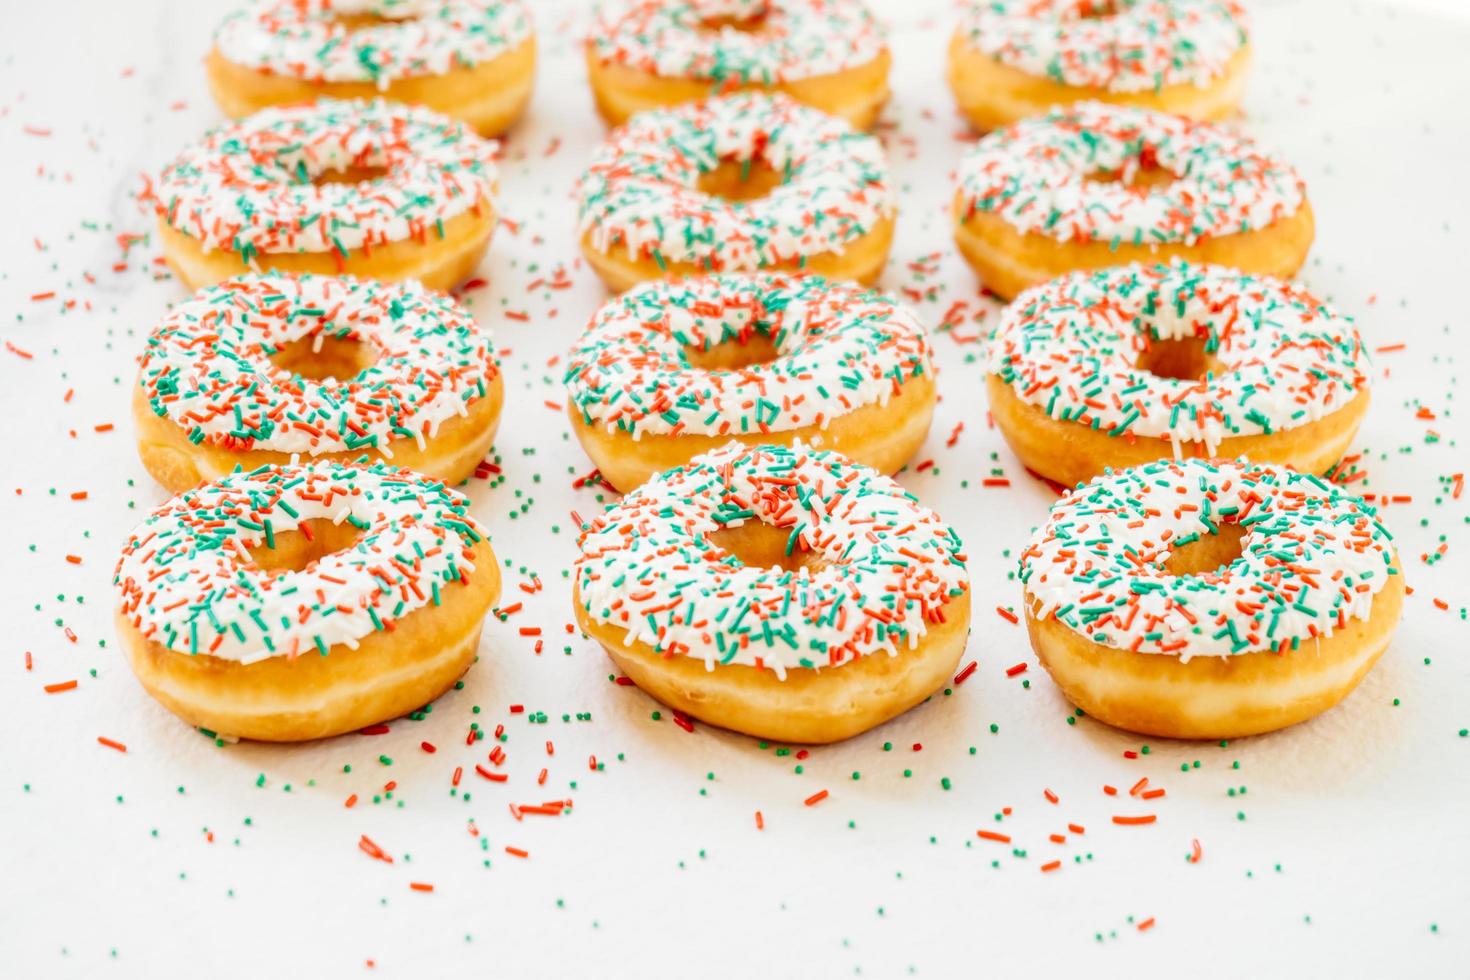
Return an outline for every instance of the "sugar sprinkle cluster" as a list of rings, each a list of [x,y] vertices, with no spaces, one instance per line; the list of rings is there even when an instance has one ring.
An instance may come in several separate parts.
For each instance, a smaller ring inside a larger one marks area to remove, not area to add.
[[[873,291],[812,276],[723,276],[644,284],[602,306],[569,356],[565,379],[571,402],[586,422],[634,436],[674,434],[726,435],[786,431],[809,426],[825,427],[831,420],[868,405],[885,404],[911,379],[934,376],[933,352],[916,314]],[[757,336],[770,340],[777,352],[774,361],[729,369],[707,370],[694,367],[689,354],[729,344],[748,344]]]
[[[374,449],[391,458],[393,442],[406,439],[423,446],[445,421],[465,415],[498,373],[490,338],[465,309],[448,296],[430,292],[417,283],[383,284],[349,277],[246,275],[206,289],[174,308],[150,336],[140,365],[139,384],[153,411],[184,429],[190,440],[242,451],[254,448],[306,454]],[[270,358],[287,345],[307,341],[319,345],[327,337],[369,345],[374,361],[354,377],[311,379],[281,369]]]
[[[472,549],[485,535],[468,512],[469,500],[434,480],[380,464],[361,468],[322,461],[302,466],[269,466],[235,474],[176,496],[151,514],[129,537],[113,576],[121,615],[147,638],[177,652],[204,655],[248,664],[276,656],[325,655],[338,643],[355,649],[357,642],[417,609],[439,604],[442,590],[463,582],[474,570]],[[274,546],[274,535],[320,519],[349,524],[362,533],[350,548],[326,555],[305,569],[264,572],[255,565],[248,549]]]
[[[1242,5],[1229,0],[965,0],[959,28],[971,47],[1007,66],[1072,87],[1099,89],[1114,93],[1147,92],[1180,85],[1207,87],[1221,77],[1229,63],[1249,42],[1249,21]]]
[[[825,253],[838,253],[896,212],[896,196],[880,142],[838,119],[777,94],[746,92],[638,115],[607,138],[577,186],[579,228],[594,249],[605,254],[621,247],[631,258],[696,264],[708,271],[752,271]],[[762,164],[783,180],[763,198],[730,202],[700,190],[699,179],[726,162],[748,169]]]
[[[1180,657],[1228,656],[1266,650],[1286,652],[1371,614],[1374,597],[1398,571],[1390,533],[1379,523],[1375,510],[1360,498],[1316,476],[1270,465],[1192,459],[1157,462],[1100,477],[1075,489],[1053,507],[1048,520],[1020,557],[1020,575],[1035,616],[1054,619],[1092,642],[1116,649]],[[1241,556],[1217,571],[1173,576],[1164,564],[1175,551],[1218,531],[1226,523],[1244,530]]]
[[[369,82],[384,90],[397,79],[441,75],[489,62],[519,47],[532,37],[533,25],[522,0],[266,0],[232,11],[215,31],[214,44],[221,57],[238,65],[313,82]],[[351,23],[358,18],[369,23]]]
[[[1293,284],[1219,267],[1178,263],[1073,273],[1020,294],[987,340],[987,370],[1005,381],[1022,401],[1044,410],[1049,417],[1084,424],[1114,436],[1128,434],[1169,439],[1177,455],[1183,443],[1203,444],[1211,456],[1226,438],[1276,433],[1309,424],[1342,408],[1367,389],[1368,356],[1352,320]],[[1137,366],[1142,355],[1159,342],[1196,339],[1218,368],[1199,380],[1163,377]]]
[[[931,623],[943,621],[945,605],[969,588],[964,552],[956,533],[894,481],[838,455],[801,448],[728,446],[659,476],[630,494],[584,528],[575,574],[579,600],[592,620],[627,630],[628,642],[642,641],[663,655],[699,658],[712,670],[722,663],[769,669],[783,680],[789,670],[835,667],[867,655],[895,655],[918,644]],[[721,529],[738,527],[757,520],[788,535],[787,553],[811,553],[818,561],[795,570],[748,566],[709,538]]]
[[[586,40],[592,55],[604,64],[623,66],[662,77],[707,79],[715,89],[749,85],[767,86],[830,74],[864,65],[879,57],[886,47],[884,29],[861,0],[604,0]],[[735,25],[758,23],[759,31],[744,31]]]
[[[1201,239],[1258,230],[1296,213],[1306,200],[1303,180],[1289,163],[1252,140],[1219,127],[1145,109],[1082,101],[984,136],[961,160],[957,198],[962,220],[978,212],[996,214],[1020,232],[1043,235],[1058,241],[1145,245],[1172,243],[1194,244]],[[1172,182],[1155,186],[1129,186],[1134,174],[1154,168],[1173,173]],[[1107,175],[1118,180],[1088,180]]]
[[[443,223],[465,212],[492,212],[497,184],[496,143],[480,138],[463,124],[430,111],[383,101],[321,99],[315,104],[269,108],[213,131],[185,150],[163,171],[153,196],[159,219],[209,250],[238,252],[247,266],[260,253],[352,251],[444,234]],[[356,168],[382,168],[383,176],[364,182],[315,184],[312,179]]]

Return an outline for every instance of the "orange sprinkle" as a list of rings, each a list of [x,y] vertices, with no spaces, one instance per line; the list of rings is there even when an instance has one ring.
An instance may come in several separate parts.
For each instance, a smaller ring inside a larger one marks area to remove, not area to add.
[[[358,800],[357,794],[353,793],[345,800],[344,805],[345,808],[351,808],[355,806]]]
[[[411,890],[422,892],[433,892],[435,887],[432,883],[415,882],[411,882],[410,885]]]
[[[1085,828],[1081,825],[1073,823],[1069,823],[1067,826],[1069,831],[1074,834],[1080,835],[1085,833]]]
[[[1000,606],[996,606],[996,611],[1002,618],[1013,624],[1018,623],[1018,617],[1012,612]]]
[[[1155,925],[1155,917],[1149,917],[1148,919],[1144,920],[1137,925],[1138,932],[1146,931]]]
[[[804,800],[805,806],[812,806],[827,798],[829,794],[827,789],[823,789],[812,795]]]
[[[1051,790],[1048,788],[1044,790],[1044,797],[1051,803],[1056,805],[1059,801],[1059,797]]]
[[[757,830],[763,830],[764,826],[763,816],[761,811],[757,810],[754,815],[755,817],[755,823]]]
[[[1120,816],[1116,815],[1111,818],[1114,824],[1127,826],[1153,824],[1157,819],[1157,815],[1151,814],[1139,816]]]
[[[1054,871],[1060,868],[1061,864],[1061,860],[1054,860],[1042,865],[1040,869],[1043,873]]]
[[[98,736],[97,740],[99,744],[116,750],[122,752],[126,752],[127,748],[124,744],[103,736]]]
[[[982,829],[977,831],[977,836],[981,839],[993,841],[1007,844],[1011,843],[1012,838],[1008,835],[992,831]]]
[[[52,694],[59,693],[75,689],[78,685],[78,681],[74,679],[66,681],[54,683],[45,685],[43,689],[47,694]]]
[[[504,850],[508,854],[521,858],[528,858],[530,853],[526,850],[518,847],[506,846]]]

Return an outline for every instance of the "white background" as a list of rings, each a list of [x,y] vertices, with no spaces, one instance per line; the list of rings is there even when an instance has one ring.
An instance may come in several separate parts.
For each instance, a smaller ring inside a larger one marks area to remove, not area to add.
[[[136,462],[126,407],[135,354],[161,312],[185,295],[147,239],[124,255],[117,236],[150,231],[134,199],[146,174],[219,119],[200,66],[222,4],[130,0],[10,5],[0,54],[0,424],[0,972],[10,976],[505,976],[998,975],[1075,969],[1104,975],[1465,974],[1470,957],[1470,704],[1469,495],[1451,500],[1446,479],[1469,468],[1461,387],[1469,266],[1470,22],[1439,14],[1348,0],[1260,3],[1246,129],[1286,150],[1305,172],[1320,228],[1304,281],[1357,317],[1370,346],[1406,345],[1377,357],[1375,402],[1360,438],[1367,493],[1413,498],[1385,509],[1414,591],[1393,648],[1352,698],[1319,720],[1273,736],[1219,744],[1164,743],[1129,761],[1145,742],[1070,714],[1016,628],[993,610],[1019,604],[1012,559],[1052,499],[987,428],[974,338],[994,312],[952,250],[944,211],[962,132],[940,74],[951,13],[943,0],[880,4],[893,26],[895,96],[882,128],[904,195],[899,241],[882,286],[911,296],[932,325],[958,302],[957,327],[939,337],[942,403],[923,459],[936,465],[900,479],[957,526],[973,559],[976,673],[962,686],[867,736],[796,758],[702,725],[686,734],[637,689],[614,685],[600,649],[568,631],[571,517],[599,507],[597,491],[570,485],[592,468],[564,427],[559,356],[604,295],[575,255],[570,183],[600,136],[574,42],[584,25],[584,7],[535,0],[543,54],[534,109],[505,145],[502,227],[468,301],[503,349],[509,401],[496,453],[505,478],[467,486],[507,568],[505,601],[525,608],[486,627],[479,665],[421,721],[308,746],[214,745],[146,697],[117,655],[110,619],[112,562],[129,526],[164,497]],[[489,744],[464,745],[469,724],[506,725],[509,783],[466,777],[469,802],[450,794],[450,772],[483,760]],[[574,799],[571,816],[513,818],[506,804]],[[1146,803],[1126,793],[1144,775],[1168,796]],[[979,827],[1011,834],[1020,852],[975,838]],[[1111,815],[1153,812],[1154,826],[1115,827]],[[366,833],[395,859],[375,862],[356,847]],[[573,289],[530,288],[564,266]],[[80,687],[48,696],[42,685],[71,679]],[[521,627],[542,628],[542,654]]]

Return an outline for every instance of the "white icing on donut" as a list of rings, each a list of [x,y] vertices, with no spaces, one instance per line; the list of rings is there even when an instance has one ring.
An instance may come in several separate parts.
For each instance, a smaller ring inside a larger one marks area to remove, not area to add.
[[[872,291],[811,276],[758,275],[697,278],[678,283],[648,282],[603,305],[571,353],[566,374],[569,397],[588,423],[640,436],[676,433],[723,435],[790,430],[827,423],[867,405],[885,405],[911,378],[935,374],[931,351],[923,328],[914,313]],[[747,343],[758,334],[774,341],[776,360],[734,369],[704,370],[692,367],[688,354],[729,343]]]
[[[1177,85],[1208,86],[1222,76],[1230,60],[1248,43],[1248,20],[1245,10],[1233,0],[965,0],[960,29],[971,47],[1009,67],[1073,87],[1100,89],[1115,93],[1146,92]]]
[[[1118,649],[1180,657],[1227,656],[1266,650],[1287,651],[1316,636],[1328,636],[1350,620],[1367,620],[1375,596],[1397,570],[1390,535],[1376,519],[1375,511],[1359,498],[1318,477],[1271,465],[1191,459],[1157,462],[1100,477],[1073,490],[1054,505],[1047,522],[1020,557],[1020,576],[1035,617],[1052,619],[1094,643]],[[1175,576],[1163,566],[1173,552],[1198,538],[1216,533],[1221,523],[1237,523],[1245,529],[1241,556],[1217,572]]]
[[[954,531],[892,480],[835,454],[788,447],[731,447],[706,454],[645,484],[584,527],[575,574],[580,602],[592,620],[627,630],[627,643],[642,641],[661,654],[702,659],[709,670],[730,663],[770,669],[783,679],[790,670],[837,666],[867,655],[895,655],[918,644],[931,623],[943,619],[945,605],[969,588],[962,547]],[[793,551],[813,551],[820,562],[794,571],[747,566],[708,537],[723,527],[737,527],[749,520],[765,522],[789,534]]]
[[[1048,417],[1085,424],[1114,436],[1135,435],[1171,439],[1177,456],[1183,443],[1202,443],[1211,456],[1225,438],[1276,433],[1312,423],[1344,407],[1367,388],[1367,353],[1351,320],[1289,283],[1218,267],[1178,263],[1073,273],[1022,293],[1006,310],[988,341],[987,369],[1005,381],[1022,401],[1044,410]],[[1157,342],[1197,337],[1221,364],[1209,377],[1188,380],[1160,376],[1136,367],[1140,356]]]
[[[163,171],[154,194],[156,212],[173,228],[197,241],[205,251],[220,249],[240,253],[248,265],[261,253],[348,251],[416,238],[425,240],[442,235],[442,223],[465,212],[492,209],[496,190],[495,143],[480,138],[462,124],[427,110],[387,102],[323,99],[311,105],[269,108],[215,130],[187,149]],[[384,168],[384,176],[365,182],[312,184],[312,178],[353,167]]]
[[[219,25],[213,41],[220,55],[234,64],[313,82],[369,82],[384,90],[400,78],[440,75],[492,61],[525,43],[532,35],[532,22],[521,0],[261,0],[233,12]],[[348,26],[343,17],[381,18],[382,22]]]
[[[827,253],[838,253],[896,212],[896,199],[883,150],[877,139],[852,129],[846,122],[777,94],[747,92],[640,114],[608,137],[577,186],[579,227],[599,253],[624,248],[631,259],[652,255],[664,262],[696,263],[711,271],[753,271],[782,262]],[[724,161],[747,164],[759,161],[786,179],[762,198],[734,203],[698,190],[699,177]]]
[[[1306,200],[1302,178],[1286,161],[1248,139],[1215,126],[1149,110],[1082,101],[994,132],[979,140],[960,162],[958,193],[962,220],[975,212],[995,213],[1019,232],[1040,234],[1060,241],[1091,241],[1143,245],[1171,243],[1193,244],[1204,238],[1258,230],[1296,213]],[[1174,173],[1173,182],[1150,187],[1130,187],[1127,182],[1137,171],[1155,167]],[[1122,174],[1121,181],[1091,181],[1089,176]]]
[[[447,420],[465,415],[470,404],[487,394],[487,384],[498,375],[490,337],[451,297],[429,292],[417,283],[383,284],[347,277],[265,275],[243,276],[203,290],[171,311],[150,337],[141,362],[139,382],[155,413],[182,427],[192,440],[239,450],[260,449],[308,455],[371,448],[390,454],[393,440],[410,439],[422,446]],[[376,361],[352,378],[314,380],[288,373],[270,362],[269,355],[291,342],[328,336],[358,341],[371,347]]]
[[[354,649],[360,640],[416,610],[438,604],[441,590],[456,587],[474,568],[471,548],[485,536],[468,512],[469,500],[434,481],[386,466],[356,467],[323,461],[303,466],[267,467],[235,474],[178,495],[153,512],[129,537],[113,577],[121,613],[144,637],[175,651],[249,664],[275,656],[324,655],[338,643]],[[352,547],[327,555],[303,570],[262,571],[246,549],[272,545],[275,535],[317,519],[350,523],[363,533]]]
[[[604,0],[586,42],[601,63],[624,66],[662,77],[708,79],[717,88],[750,85],[767,86],[839,72],[873,62],[886,48],[883,29],[861,0]],[[722,22],[758,23],[758,30],[744,31],[729,23],[712,30],[706,25]]]

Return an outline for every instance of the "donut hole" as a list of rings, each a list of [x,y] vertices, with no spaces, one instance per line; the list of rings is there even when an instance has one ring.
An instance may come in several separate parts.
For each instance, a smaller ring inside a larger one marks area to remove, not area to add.
[[[1218,573],[1243,555],[1243,541],[1247,532],[1240,524],[1227,522],[1218,525],[1214,533],[1203,535],[1174,549],[1164,564],[1165,571],[1174,576],[1196,576]]]
[[[278,369],[311,381],[334,381],[352,379],[374,365],[380,356],[378,348],[355,335],[341,336],[322,333],[313,333],[283,344],[266,357]]]
[[[685,346],[683,351],[690,367],[699,370],[735,370],[772,363],[781,355],[774,340],[767,332],[758,329],[744,333],[707,347]]]
[[[331,23],[341,27],[349,33],[353,33],[386,25],[394,25],[419,19],[418,11],[404,10],[401,16],[389,16],[380,11],[361,11],[353,12],[331,11],[329,17]]]
[[[1132,190],[1144,192],[1156,187],[1172,184],[1178,179],[1179,175],[1161,165],[1150,155],[1141,160],[1129,160],[1121,169],[1095,171],[1085,175],[1084,179],[1090,183],[1119,184]]]
[[[804,568],[814,572],[830,564],[824,555],[805,547],[800,539],[791,541],[791,528],[781,528],[756,520],[748,520],[740,526],[725,526],[706,536],[712,547],[731,555],[745,566],[775,569],[794,572]]]
[[[1223,367],[1223,363],[1215,352],[1208,350],[1206,339],[1198,336],[1177,338],[1152,338],[1146,348],[1138,354],[1135,364],[1136,368],[1159,377],[1187,381],[1203,380]]]
[[[728,13],[711,12],[698,18],[696,26],[699,31],[716,34],[731,30],[748,34],[759,34],[767,31],[769,9],[767,3],[761,2],[748,5],[751,9]],[[696,9],[702,5],[694,3]]]
[[[1075,0],[1064,14],[1064,18],[1086,19],[1105,19],[1114,17],[1121,13],[1125,3],[1120,0]]]
[[[362,531],[345,521],[339,525],[326,518],[313,518],[301,522],[295,529],[277,530],[269,541],[263,540],[244,547],[255,566],[268,573],[276,575],[307,570],[324,557],[353,548],[362,537]]]
[[[772,167],[761,157],[757,156],[747,160],[721,159],[713,169],[699,173],[696,183],[697,189],[703,194],[735,203],[747,202],[764,198],[773,190],[786,182],[785,175]]]
[[[324,186],[367,183],[385,177],[389,172],[386,167],[373,165],[350,165],[342,168],[325,170],[309,176],[307,182],[317,186]]]

